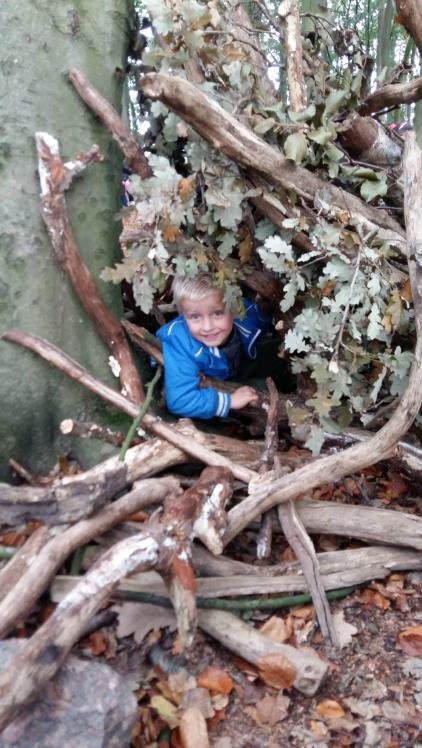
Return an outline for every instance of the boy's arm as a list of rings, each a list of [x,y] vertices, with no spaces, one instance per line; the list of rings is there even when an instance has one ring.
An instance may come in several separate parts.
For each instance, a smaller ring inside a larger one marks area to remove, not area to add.
[[[224,417],[228,415],[231,405],[231,395],[212,388],[199,388],[200,380],[199,367],[185,352],[177,350],[163,340],[164,368],[166,399],[167,405],[169,410],[179,416],[207,419],[217,416]]]

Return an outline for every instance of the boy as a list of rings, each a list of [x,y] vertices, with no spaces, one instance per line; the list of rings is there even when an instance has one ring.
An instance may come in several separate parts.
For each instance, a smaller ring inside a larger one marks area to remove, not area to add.
[[[239,372],[244,358],[254,359],[256,355],[256,341],[269,325],[269,317],[260,312],[258,305],[244,300],[246,315],[244,320],[236,319],[232,311],[225,306],[221,290],[216,287],[211,274],[203,273],[192,279],[176,276],[172,285],[173,297],[180,316],[159,329],[157,335],[163,346],[166,399],[170,411],[181,416],[207,419],[215,416],[226,417],[230,410],[239,410],[258,399],[256,391],[251,386],[241,386],[230,395],[212,387],[200,389],[200,373],[221,380],[235,378]]]

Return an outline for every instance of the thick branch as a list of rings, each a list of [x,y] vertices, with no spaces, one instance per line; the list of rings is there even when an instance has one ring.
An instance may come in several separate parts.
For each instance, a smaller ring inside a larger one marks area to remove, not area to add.
[[[285,44],[286,68],[290,99],[290,105],[294,112],[299,112],[306,108],[306,91],[303,73],[302,50],[301,28],[299,11],[297,0],[283,0],[279,7],[278,12],[282,19],[282,23],[285,28],[284,40]]]
[[[358,113],[354,113],[338,128],[339,140],[345,149],[353,159],[377,165],[396,165],[401,159],[401,149],[395,140],[389,137],[383,126],[376,120],[370,117],[361,117]]]
[[[16,584],[4,598],[0,604],[0,638],[4,638],[29,611],[48,585],[51,579],[69,555],[95,537],[105,532],[135,512],[142,508],[163,500],[169,491],[174,492],[177,485],[173,478],[144,480],[130,493],[110,505],[95,517],[81,521],[49,540]]]
[[[97,511],[117,493],[135,480],[148,477],[165,469],[186,461],[186,456],[183,451],[159,439],[152,439],[127,451],[124,462],[119,461],[118,456],[114,456],[86,471],[57,480],[47,486],[38,487],[32,486],[10,486],[6,484],[0,484],[1,495],[0,504],[0,521],[11,525],[36,519],[51,525],[76,521]]]
[[[224,611],[208,610],[199,613],[199,623],[202,629],[219,641],[226,647],[255,665],[264,673],[271,661],[275,673],[280,666],[280,678],[282,682],[282,671],[292,665],[293,669],[291,684],[297,689],[307,695],[312,695],[317,691],[327,672],[327,664],[318,658],[287,645],[276,642],[240,620],[235,616]],[[281,681],[278,686],[282,685]]]
[[[380,111],[385,108],[389,108],[418,101],[422,98],[422,76],[406,83],[394,84],[390,84],[379,88],[367,96],[364,100],[359,110],[360,115],[366,115]]]
[[[14,718],[21,708],[55,673],[75,642],[81,635],[90,619],[108,598],[121,579],[139,570],[158,569],[161,573],[168,574],[170,570],[179,590],[190,594],[191,605],[195,611],[195,579],[187,573],[192,527],[202,508],[209,491],[216,483],[230,479],[228,471],[220,468],[205,468],[194,490],[189,491],[167,503],[161,524],[151,519],[142,532],[117,544],[100,559],[55,610],[53,614],[23,647],[9,665],[0,673],[0,731]],[[111,522],[120,521],[126,513],[134,511],[134,492],[142,492],[145,502],[145,492],[140,485],[129,497],[125,497],[109,507],[99,517],[84,521],[66,531],[58,539],[53,550],[51,542],[47,548],[49,571],[57,567],[58,558],[63,556],[64,536],[68,541],[66,548],[86,542],[86,536],[103,532]],[[151,483],[161,495],[177,490],[174,480],[168,478],[149,482],[148,497],[151,493]],[[185,610],[177,607],[176,612],[179,623],[185,619]],[[26,576],[35,572],[32,566]],[[20,596],[15,586],[16,597]]]
[[[36,137],[40,175],[42,216],[48,230],[56,258],[67,275],[85,310],[94,323],[98,333],[107,346],[118,363],[120,380],[123,388],[134,402],[141,402],[143,398],[143,388],[126,339],[120,325],[114,318],[101,298],[96,284],[87,266],[80,256],[72,230],[69,223],[64,195],[64,190],[67,179],[65,168],[60,156],[58,141],[46,133],[37,132]]]
[[[83,73],[73,67],[69,73],[69,80],[80,97],[84,102],[96,115],[100,119],[119,146],[128,164],[132,170],[143,178],[147,178],[152,176],[152,170],[143,152],[135,138],[111,104],[99,94],[97,90],[93,87]]]
[[[422,6],[419,0],[396,0],[396,8],[402,23],[415,41],[421,55],[422,55]]]
[[[319,459],[270,484],[267,488],[263,487],[257,489],[246,499],[229,512],[229,525],[225,540],[227,543],[260,513],[279,503],[295,497],[320,485],[334,481],[394,455],[399,440],[407,431],[421,408],[422,398],[422,275],[421,261],[422,233],[420,218],[422,211],[422,192],[420,183],[422,178],[422,153],[417,145],[414,133],[410,133],[406,138],[404,162],[405,198],[405,212],[407,231],[407,252],[415,314],[416,326],[418,333],[414,359],[406,391],[390,421],[364,444],[355,445],[345,450],[340,454]]]
[[[291,190],[313,205],[319,190],[323,189],[326,196],[325,200],[330,202],[330,213],[335,217],[347,211],[361,222],[365,231],[377,230],[379,237],[386,241],[390,241],[404,248],[404,233],[399,224],[384,211],[379,211],[351,194],[326,182],[310,171],[289,162],[280,151],[265,142],[216,103],[198,90],[191,84],[177,77],[161,74],[149,74],[142,79],[141,85],[146,95],[153,100],[160,100],[192,126],[206,141],[248,170],[257,171],[274,184]]]

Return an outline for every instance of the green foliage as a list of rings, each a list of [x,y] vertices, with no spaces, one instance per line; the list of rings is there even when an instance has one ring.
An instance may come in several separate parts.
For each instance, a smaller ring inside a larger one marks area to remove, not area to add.
[[[248,198],[261,192],[250,188],[237,166],[220,152],[213,150],[165,106],[157,102],[146,106],[151,151],[149,159],[154,175],[145,181],[133,176],[131,190],[145,234],[136,244],[130,245],[121,263],[104,271],[102,278],[113,281],[131,280],[137,305],[148,314],[155,296],[163,291],[168,278],[177,273],[193,276],[204,269],[213,272],[228,301],[239,301],[238,283],[250,269],[248,265],[252,257],[278,276],[284,289],[279,309],[291,320],[282,345],[291,356],[294,373],[308,376],[314,390],[300,427],[306,430],[308,447],[317,453],[322,442],[322,430],[342,427],[357,415],[363,420],[382,398],[402,394],[413,355],[402,348],[413,333],[412,312],[400,286],[403,276],[396,272],[397,259],[394,248],[381,243],[375,234],[364,236],[362,227],[351,219],[346,203],[343,216],[334,222],[330,216],[330,194],[321,189],[315,198],[317,224],[309,226],[303,217],[286,218],[280,228],[257,216],[254,230]],[[306,58],[308,106],[302,113],[292,112],[286,96],[268,106],[259,75],[255,74],[247,45],[240,45],[231,31],[231,13],[214,1],[182,0],[175,7],[153,0],[145,0],[155,29],[165,40],[160,46],[152,38],[141,62],[151,68],[186,77],[185,64],[193,58],[204,78],[196,85],[221,106],[242,116],[256,134],[283,152],[288,159],[339,182],[343,188],[381,206],[394,180],[386,170],[353,163],[338,145],[337,130],[346,113],[358,106],[368,84],[368,54],[374,50],[376,19],[363,14],[363,0],[357,1],[352,19],[350,3],[337,2],[336,25],[321,0],[306,0],[306,34],[303,43]],[[278,67],[279,85],[283,90],[282,51],[276,20],[270,23],[258,6],[252,3],[254,25],[261,50],[273,67]],[[290,206],[289,216],[302,199],[292,192],[287,195],[274,190],[274,199]],[[312,248],[304,253],[292,244],[293,235],[306,230]],[[365,0],[365,10],[374,11],[375,2]],[[182,148],[182,162],[175,159]]]

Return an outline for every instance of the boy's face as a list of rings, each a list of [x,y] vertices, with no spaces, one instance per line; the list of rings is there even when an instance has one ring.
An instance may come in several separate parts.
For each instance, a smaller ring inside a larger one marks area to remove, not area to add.
[[[222,296],[219,291],[213,291],[203,299],[195,301],[187,299],[183,299],[180,303],[181,312],[185,320],[189,330],[193,337],[200,342],[210,347],[216,347],[222,345],[229,337],[233,328],[233,314],[226,311]]]

